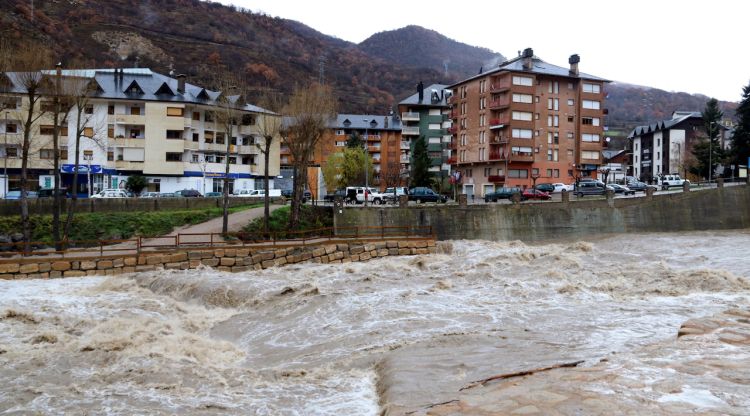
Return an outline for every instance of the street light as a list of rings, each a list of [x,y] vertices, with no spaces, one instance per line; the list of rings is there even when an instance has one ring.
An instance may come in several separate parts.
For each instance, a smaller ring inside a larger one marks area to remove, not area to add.
[[[711,121],[713,122],[709,122],[708,130],[709,148],[709,167],[708,165],[709,173],[709,186],[711,185],[712,181],[713,172],[712,165],[712,150],[713,146],[712,133],[712,126],[716,124],[716,122]]]
[[[365,170],[365,181],[364,202],[364,206],[367,206],[367,202],[369,190],[368,179],[369,174],[368,167],[368,124],[369,119],[362,119],[365,124],[364,146],[365,154],[365,164],[364,162]]]
[[[8,150],[7,144],[8,122],[8,111],[5,111],[4,137],[4,156],[3,160],[4,162],[3,171],[4,183],[3,188],[4,190],[3,197],[7,196],[8,188],[7,164],[8,157],[7,148]]]
[[[87,162],[88,166],[87,174],[88,180],[87,179],[88,185],[88,195],[89,199],[92,195],[92,193],[93,179],[91,173],[91,161],[93,158],[93,152],[90,154],[85,151],[84,152],[84,158]]]

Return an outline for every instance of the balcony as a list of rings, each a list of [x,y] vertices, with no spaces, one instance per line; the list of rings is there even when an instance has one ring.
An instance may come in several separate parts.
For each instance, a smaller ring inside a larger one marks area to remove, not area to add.
[[[451,165],[456,164],[457,160],[457,157],[453,156],[447,159],[446,163],[451,164]]]
[[[492,145],[505,144],[509,143],[509,139],[508,137],[498,136],[494,136],[490,138],[489,143]]]
[[[502,80],[500,80],[495,82],[490,85],[490,92],[493,93],[501,92],[510,89],[510,78],[506,78]]]
[[[401,156],[400,159],[400,163],[406,163],[406,164],[410,163],[410,158],[407,156]]]
[[[379,146],[368,146],[368,147],[367,151],[370,153],[380,153],[381,151],[381,147]]]
[[[120,114],[116,115],[108,115],[108,123],[114,124],[127,125],[145,125],[145,115],[133,115]]]
[[[403,121],[419,121],[420,119],[420,113],[416,112],[403,112],[401,117]]]
[[[449,134],[454,134],[458,132],[458,126],[452,126],[447,130]]]
[[[534,155],[530,153],[511,153],[509,160],[512,162],[530,162],[528,163],[534,162]]]
[[[113,147],[141,148],[145,147],[145,142],[144,138],[119,138],[111,139],[108,144]]]
[[[489,120],[490,129],[495,129],[502,128],[506,127],[509,123],[509,117],[507,116],[502,116],[504,117],[494,118]]]
[[[505,181],[505,176],[503,175],[491,175],[487,177],[487,179],[488,181],[494,183],[504,183]]]
[[[457,149],[458,143],[456,140],[452,140],[448,145],[448,149],[453,149],[453,150]]]
[[[115,162],[115,168],[118,170],[123,170],[142,171],[144,168],[144,162],[140,161],[125,161],[119,160]]]
[[[403,150],[410,150],[410,144],[407,142],[401,142],[400,145],[400,149]]]
[[[418,127],[413,127],[405,126],[403,127],[402,128],[402,135],[407,136],[409,136],[413,135],[418,136],[420,133],[420,128]]]
[[[491,161],[504,160],[505,158],[502,151],[490,151],[489,154],[488,160]]]
[[[200,148],[200,146],[199,142],[189,141],[185,141],[184,146],[185,150],[199,150]]]
[[[489,105],[488,105],[490,109],[498,109],[508,107],[510,104],[510,99],[507,95],[505,97],[492,100],[490,100]]]
[[[452,109],[450,113],[450,118],[453,119],[458,119],[459,115],[459,111],[456,109]]]
[[[191,128],[192,126],[192,121],[194,121],[190,118],[183,118],[184,122],[184,128]]]

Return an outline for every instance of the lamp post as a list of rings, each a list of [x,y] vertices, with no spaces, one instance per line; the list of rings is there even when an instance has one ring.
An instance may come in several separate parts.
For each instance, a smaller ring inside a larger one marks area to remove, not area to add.
[[[366,208],[368,197],[369,189],[368,178],[369,174],[368,167],[368,128],[367,124],[369,120],[367,119],[362,119],[365,124],[364,146],[365,154],[365,159],[364,163],[365,169],[365,182],[364,201],[364,205]]]
[[[712,126],[717,123],[712,121],[713,122],[709,122],[708,130],[709,148],[709,167],[708,165],[709,173],[709,186],[711,185],[712,181],[713,174],[712,163],[712,156],[713,140],[712,136],[713,136],[712,132],[713,130]]]
[[[7,196],[8,188],[7,164],[8,156],[7,149],[8,149],[7,145],[8,121],[8,111],[5,111],[4,137],[4,155],[3,162],[4,160],[3,173],[3,177],[4,183],[3,187],[4,191],[3,193],[3,197]]]
[[[93,154],[84,154],[84,158],[87,162],[88,170],[87,169],[88,185],[88,197],[90,198],[92,195],[92,191],[93,181],[91,173],[91,161],[93,157]]]

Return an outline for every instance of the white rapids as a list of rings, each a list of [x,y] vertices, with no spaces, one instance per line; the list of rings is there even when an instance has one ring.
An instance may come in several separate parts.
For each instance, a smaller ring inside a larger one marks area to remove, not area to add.
[[[141,273],[127,276],[44,280],[0,281],[0,413],[193,414],[320,415],[401,413],[452,398],[463,385],[496,374],[579,360],[592,365],[610,354],[633,353],[634,360],[662,359],[651,354],[650,346],[675,337],[682,322],[730,309],[750,307],[750,264],[746,256],[750,230],[613,236],[587,241],[528,244],[520,242],[453,241],[451,254],[383,258],[361,263],[320,265],[311,263],[233,274],[206,269]],[[727,402],[711,391],[735,387],[706,383],[699,388],[688,386],[674,393],[652,398],[653,405],[685,400],[698,409],[736,411],[750,402],[750,390]],[[750,351],[732,351],[746,359]]]

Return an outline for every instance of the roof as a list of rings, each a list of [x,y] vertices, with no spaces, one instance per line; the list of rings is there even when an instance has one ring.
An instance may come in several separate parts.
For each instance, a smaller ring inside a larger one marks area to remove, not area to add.
[[[347,129],[362,130],[366,129],[379,130],[386,130],[399,131],[403,128],[400,119],[394,115],[383,116],[385,115],[370,115],[348,114],[338,114],[335,122],[330,123],[328,127],[340,129]]]
[[[425,106],[436,107],[442,106],[443,107],[449,107],[447,101],[452,92],[447,85],[439,84],[432,84],[424,89],[423,101],[419,101],[419,94],[418,92],[402,100],[399,104],[417,106],[421,105]]]
[[[218,98],[222,96],[222,92],[209,90],[186,82],[184,92],[178,92],[179,80],[152,71],[147,68],[125,68],[120,70],[110,69],[88,69],[62,70],[62,78],[87,78],[96,81],[99,87],[97,91],[92,93],[92,97],[106,99],[122,99],[212,105],[216,105]],[[18,93],[24,93],[24,87],[19,81],[21,73],[10,72],[6,74],[11,81],[13,85],[9,92]],[[272,113],[267,110],[247,103],[242,109],[247,111]],[[55,70],[42,70],[40,76],[49,77],[55,76]],[[230,102],[238,96],[229,96]]]
[[[604,159],[609,160],[625,152],[627,150],[622,149],[620,150],[602,150],[601,152]]]
[[[547,62],[534,55],[532,58],[532,65],[531,69],[524,69],[523,64],[524,57],[520,56],[502,63],[496,68],[481,73],[449,86],[449,88],[459,85],[474,79],[484,77],[488,75],[503,72],[510,72],[529,73],[556,76],[581,79],[604,82],[612,82],[603,78],[581,72],[577,75],[571,75],[569,67],[561,67]]]
[[[680,111],[673,112],[673,118],[669,120],[660,121],[652,124],[639,126],[635,127],[627,137],[629,139],[662,130],[667,130],[684,121],[693,118],[697,118],[702,119],[702,115],[700,112]]]

